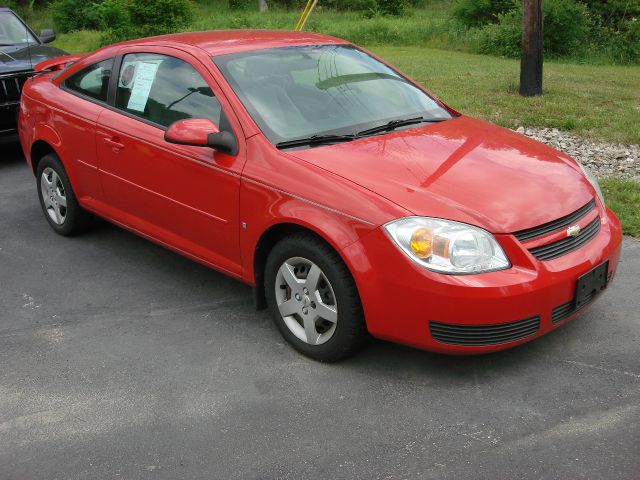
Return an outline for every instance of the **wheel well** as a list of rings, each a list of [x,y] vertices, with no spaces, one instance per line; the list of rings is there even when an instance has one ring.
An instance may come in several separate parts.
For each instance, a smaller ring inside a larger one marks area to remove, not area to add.
[[[52,153],[56,153],[53,147],[46,142],[42,140],[38,140],[32,145],[31,152],[31,162],[34,175],[37,173],[38,164],[45,155]]]
[[[325,239],[313,231],[300,225],[291,223],[281,223],[273,226],[266,230],[259,239],[254,256],[254,267],[255,285],[253,289],[254,301],[256,308],[260,310],[265,309],[267,305],[264,290],[264,271],[267,258],[272,248],[283,238],[295,233],[304,233],[312,235],[327,243]]]

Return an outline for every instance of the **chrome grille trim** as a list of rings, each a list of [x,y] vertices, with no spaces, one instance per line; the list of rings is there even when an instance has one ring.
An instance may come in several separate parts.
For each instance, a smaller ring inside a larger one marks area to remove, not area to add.
[[[569,226],[573,224],[585,216],[595,208],[595,201],[593,198],[592,200],[576,211],[570,214],[553,221],[534,227],[513,233],[513,234],[520,242],[524,242],[535,239]]]
[[[550,260],[561,256],[571,252],[579,248],[588,242],[596,236],[600,230],[600,217],[597,217],[583,229],[581,233],[575,237],[569,237],[544,245],[530,249],[531,254],[540,260]]]

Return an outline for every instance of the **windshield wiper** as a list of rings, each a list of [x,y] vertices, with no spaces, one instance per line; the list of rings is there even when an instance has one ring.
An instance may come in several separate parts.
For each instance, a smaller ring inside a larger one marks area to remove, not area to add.
[[[422,123],[433,123],[445,121],[451,118],[425,118],[421,116],[420,117],[416,117],[404,119],[392,120],[382,125],[361,131],[356,136],[364,136],[384,132],[391,131],[399,127]]]
[[[276,147],[280,149],[290,148],[302,146],[313,145],[329,144],[333,143],[346,142],[354,140],[359,137],[356,135],[314,135],[309,137],[276,143]]]

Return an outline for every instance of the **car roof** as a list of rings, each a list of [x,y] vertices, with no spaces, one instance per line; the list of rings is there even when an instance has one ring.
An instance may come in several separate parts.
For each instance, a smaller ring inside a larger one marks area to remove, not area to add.
[[[124,42],[124,45],[156,45],[160,44],[169,45],[173,43],[188,45],[202,49],[212,56],[255,50],[282,47],[308,45],[347,44],[347,41],[326,35],[307,32],[301,32],[282,30],[212,30],[214,31],[190,32],[166,35]]]

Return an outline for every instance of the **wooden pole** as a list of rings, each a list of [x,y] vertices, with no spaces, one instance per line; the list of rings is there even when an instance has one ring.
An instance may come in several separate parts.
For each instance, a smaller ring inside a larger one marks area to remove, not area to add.
[[[519,91],[522,96],[536,96],[542,94],[543,52],[543,0],[523,0],[523,23],[520,80],[520,87]]]
[[[267,1],[265,0],[259,0],[259,11],[262,12],[266,12],[268,9]]]

